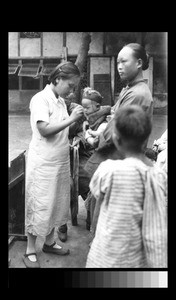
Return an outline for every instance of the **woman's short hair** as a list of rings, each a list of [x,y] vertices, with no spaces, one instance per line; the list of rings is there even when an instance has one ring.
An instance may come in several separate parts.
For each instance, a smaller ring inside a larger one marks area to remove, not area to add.
[[[140,106],[136,105],[128,105],[128,106],[120,108],[115,112],[114,121],[114,125],[117,130],[122,138],[129,142],[130,146],[131,144],[134,150],[140,150],[142,145],[146,141],[150,134],[152,129],[152,124],[151,119],[148,113],[143,110]]]
[[[57,79],[63,78],[61,79],[66,80],[74,76],[79,76],[80,78],[80,72],[78,68],[74,63],[68,61],[66,62],[61,63],[55,67],[51,73],[48,78],[48,80],[54,84],[56,84],[56,79],[59,78]]]
[[[82,95],[82,99],[85,98],[83,99],[88,99],[90,100],[98,103],[101,104],[102,102],[103,97],[101,95],[98,91],[93,89],[89,87],[85,87],[87,88],[84,88]]]
[[[141,59],[142,61],[142,70],[144,70],[148,69],[149,65],[149,56],[146,52],[146,51],[143,46],[137,43],[130,43],[126,45],[123,47],[128,47],[132,49],[134,53],[134,55],[137,59]]]

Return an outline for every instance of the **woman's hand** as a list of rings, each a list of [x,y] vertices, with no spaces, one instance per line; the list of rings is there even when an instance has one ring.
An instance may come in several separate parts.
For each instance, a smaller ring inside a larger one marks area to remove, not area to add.
[[[78,120],[84,116],[84,111],[82,106],[78,106],[74,108],[70,116],[74,122]]]

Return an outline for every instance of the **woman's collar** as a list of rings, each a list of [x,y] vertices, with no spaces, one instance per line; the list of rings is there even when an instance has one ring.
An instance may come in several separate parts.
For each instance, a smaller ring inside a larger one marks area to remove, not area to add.
[[[146,81],[142,78],[138,79],[135,79],[128,83],[127,86],[128,87],[130,88],[131,87],[135,85],[140,82],[144,82]]]
[[[56,97],[50,85],[48,83],[45,88],[47,91],[47,93],[48,91],[51,97],[55,102],[57,104],[59,100],[61,103],[65,102],[63,98],[59,96],[57,97],[59,98]]]

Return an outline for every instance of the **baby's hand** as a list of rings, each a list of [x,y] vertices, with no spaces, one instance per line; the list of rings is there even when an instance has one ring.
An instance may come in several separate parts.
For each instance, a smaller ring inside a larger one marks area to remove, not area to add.
[[[89,129],[87,131],[89,135],[92,135],[92,131],[93,130]]]
[[[157,145],[153,145],[152,149],[156,152],[158,151],[158,146]]]
[[[88,133],[93,137],[99,136],[98,135],[98,133],[96,131],[89,129],[88,128]]]
[[[112,115],[107,115],[106,120],[108,122],[115,116]]]

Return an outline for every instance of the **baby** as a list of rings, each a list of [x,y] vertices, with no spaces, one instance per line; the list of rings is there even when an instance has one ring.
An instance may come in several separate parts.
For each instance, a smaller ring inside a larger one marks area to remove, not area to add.
[[[167,148],[167,134],[168,136],[167,128],[166,130],[159,139],[154,141],[153,145],[153,149],[157,152],[157,157],[156,164],[162,169],[166,172],[167,172]]]
[[[101,106],[102,100],[103,98],[99,92],[89,87],[88,87],[83,90],[82,101],[82,105],[84,109],[84,113],[87,120],[84,124],[83,126],[85,134],[85,138],[88,143],[95,148],[97,148],[96,147],[98,143],[98,138],[100,134],[100,133],[104,131],[107,125],[108,121],[108,117],[110,116],[111,112],[111,107],[109,106]]]
[[[166,130],[159,139],[155,140],[153,144],[153,150],[158,152],[158,153],[166,149],[167,147],[167,128]]]

